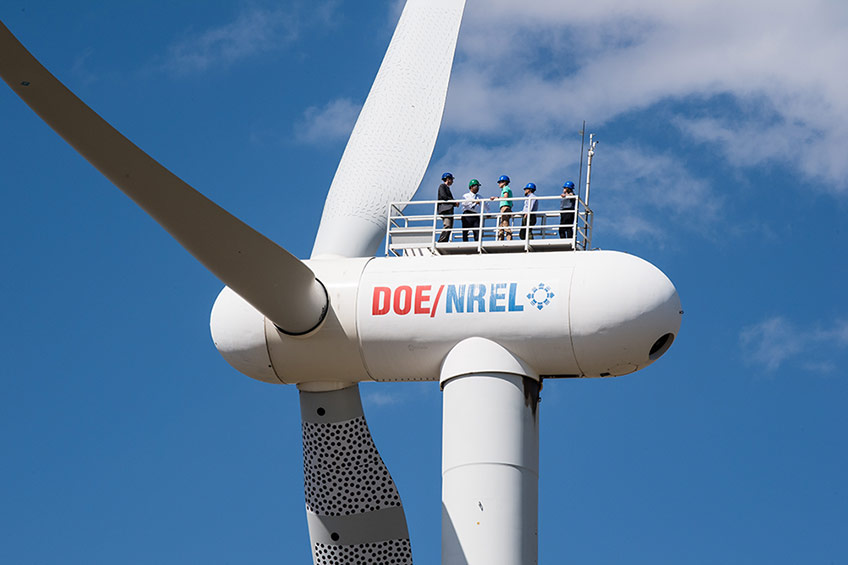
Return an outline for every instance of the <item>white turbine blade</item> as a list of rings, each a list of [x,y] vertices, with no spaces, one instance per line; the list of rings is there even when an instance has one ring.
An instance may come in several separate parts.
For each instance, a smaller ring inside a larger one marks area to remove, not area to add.
[[[454,54],[465,0],[408,0],[369,95],[362,109],[331,185],[312,253],[313,258],[325,255],[353,257],[373,256],[384,234],[389,202],[410,200],[420,184],[432,154],[442,118]]]
[[[35,59],[0,21],[0,75],[19,96],[53,129],[88,161],[151,216],[209,270],[287,333],[296,334],[305,333],[320,324],[327,306],[326,292],[311,270],[298,259],[215,204],[166,169],[113,128],[79,99]]]
[[[314,563],[412,563],[411,549],[405,516],[398,491],[375,446],[363,413],[358,384],[343,389],[326,392],[300,392],[303,441],[304,479],[307,518]]]

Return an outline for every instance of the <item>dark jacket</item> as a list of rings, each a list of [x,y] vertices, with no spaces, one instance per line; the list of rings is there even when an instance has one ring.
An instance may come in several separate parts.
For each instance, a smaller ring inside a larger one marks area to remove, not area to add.
[[[438,200],[443,200],[450,201],[454,199],[450,189],[446,184],[442,183],[438,189]],[[444,215],[453,213],[453,208],[457,205],[453,203],[447,203],[443,204],[439,203],[437,207],[437,213]]]

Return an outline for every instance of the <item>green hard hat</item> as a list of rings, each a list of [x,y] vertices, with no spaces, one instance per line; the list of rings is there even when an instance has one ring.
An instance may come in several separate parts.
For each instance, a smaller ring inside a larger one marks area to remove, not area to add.
[[[480,186],[480,182],[476,179],[471,179],[468,186],[470,188],[476,185],[476,186]]]

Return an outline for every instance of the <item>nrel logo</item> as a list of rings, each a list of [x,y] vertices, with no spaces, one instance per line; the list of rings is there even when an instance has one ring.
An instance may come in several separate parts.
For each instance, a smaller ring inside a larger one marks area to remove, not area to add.
[[[548,285],[540,284],[527,293],[519,290],[519,282],[494,282],[490,283],[441,284],[436,289],[434,285],[400,285],[393,288],[388,286],[374,286],[372,297],[372,316],[381,316],[393,312],[398,315],[427,315],[432,318],[439,312],[447,314],[459,314],[479,312],[520,312],[524,310],[523,300],[525,295],[533,306],[541,310],[555,296]]]

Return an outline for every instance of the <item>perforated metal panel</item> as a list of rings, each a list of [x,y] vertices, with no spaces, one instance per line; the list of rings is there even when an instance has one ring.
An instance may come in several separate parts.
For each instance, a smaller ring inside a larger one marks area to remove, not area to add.
[[[399,494],[375,446],[365,419],[361,417],[341,423],[317,423],[303,422],[303,443],[305,494],[307,509],[320,515],[335,516],[347,515],[401,505]]]
[[[305,502],[314,564],[412,564],[408,531],[398,490],[375,445],[363,413],[358,385],[326,392],[301,392]]]
[[[313,549],[314,565],[390,564],[395,565],[412,565],[411,550],[409,540],[392,540],[387,542],[371,543],[348,546],[336,546],[317,543]]]

